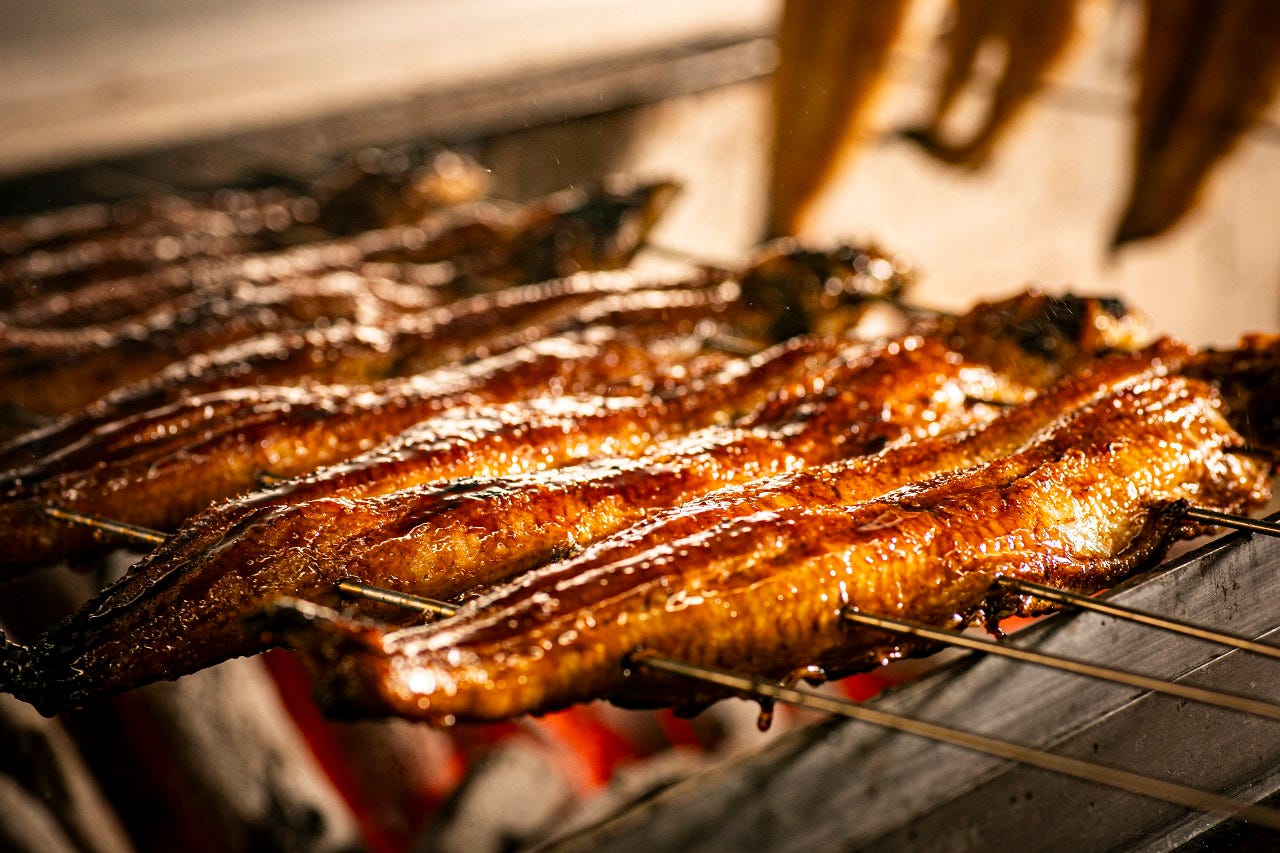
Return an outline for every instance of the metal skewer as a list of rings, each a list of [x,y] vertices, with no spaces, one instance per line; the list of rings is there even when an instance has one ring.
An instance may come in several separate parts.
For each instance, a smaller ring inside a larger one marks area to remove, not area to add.
[[[373,586],[353,579],[338,582],[339,591],[346,594],[417,610],[435,615],[451,615],[458,609],[454,605],[432,599]],[[141,543],[155,545],[161,544],[168,538],[163,532],[149,528],[109,519],[87,513],[63,509],[55,506],[46,506],[43,511],[51,517],[75,524],[109,532]]]
[[[47,505],[42,509],[47,516],[78,525],[98,529],[145,544],[162,544],[168,536],[161,531],[88,513],[66,509],[53,505]],[[1272,521],[1255,519],[1240,515],[1224,513],[1205,508],[1189,506],[1182,511],[1186,517],[1211,524],[1275,536],[1280,536],[1280,523]]]
[[[630,663],[718,685],[761,698],[819,710],[976,751],[1196,809],[1234,817],[1280,831],[1280,812],[1197,789],[926,722],[748,676],[668,658],[643,650],[631,656]],[[1127,684],[1280,720],[1280,707],[1256,700],[1191,687],[1122,672]],[[370,585],[356,580],[343,580],[337,588],[346,594],[438,615],[452,615],[458,609],[452,604]],[[44,509],[51,517],[104,530],[154,544],[165,541],[162,532],[51,506]],[[1105,669],[1073,660],[1061,667],[1062,659],[966,637],[962,640],[982,645],[980,650],[1088,674]],[[1262,533],[1280,533],[1280,525],[1193,507],[1187,510],[1188,517],[1231,526],[1258,525]],[[892,630],[892,620],[845,612],[848,619]],[[951,632],[937,632],[943,636],[933,638],[948,643],[960,638]]]
[[[1116,618],[1231,647],[1244,651],[1280,659],[1280,647],[1255,641],[1238,635],[1207,629],[1184,621],[1123,607],[1106,601],[1014,578],[997,578],[997,583],[1006,589],[1065,606],[1089,610]]]
[[[1275,536],[1280,536],[1280,523],[1265,520],[1253,519],[1240,515],[1224,513],[1210,509],[1192,506],[1187,506],[1182,513],[1189,519],[1232,528]]]
[[[966,635],[920,623],[863,613],[847,607],[841,614],[844,619],[852,623],[929,640],[1076,674],[1250,714],[1280,722],[1280,706],[1269,702],[1193,686],[1012,646],[991,640]]]
[[[778,684],[756,676],[745,676],[717,668],[671,659],[651,650],[640,650],[629,656],[628,665],[648,668],[715,685],[771,702],[782,702],[860,721],[1074,777],[1191,808],[1237,818],[1280,831],[1280,811],[1181,785],[948,727],[877,709],[850,701]],[[423,610],[440,608],[434,612],[454,612],[452,605],[351,581],[343,581],[339,587],[345,592],[372,600]],[[1280,709],[1259,702],[1269,709],[1267,716]]]
[[[1056,754],[880,710],[853,702],[799,689],[779,686],[759,677],[744,676],[721,669],[686,663],[643,650],[631,655],[631,664],[720,686],[728,689],[856,720],[958,746],[1091,782],[1095,782],[1190,808],[1243,819],[1261,826],[1280,831],[1280,811],[1181,785],[1163,781],[1099,764]]]
[[[56,506],[46,505],[43,509],[45,514],[56,519],[107,532],[144,544],[157,545],[163,543],[167,537],[163,532],[86,513],[64,509]]]
[[[451,616],[457,611],[458,607],[447,602],[374,586],[352,579],[347,579],[338,582],[338,590],[345,594],[373,601],[402,607],[433,615],[444,616]]]

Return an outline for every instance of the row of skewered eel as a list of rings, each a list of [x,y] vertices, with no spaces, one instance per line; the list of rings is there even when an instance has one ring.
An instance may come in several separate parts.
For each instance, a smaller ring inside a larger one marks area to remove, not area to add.
[[[1156,561],[1173,539],[1202,530],[1178,512],[1186,503],[1238,513],[1268,500],[1271,465],[1253,452],[1280,444],[1280,337],[1252,336],[1232,350],[1199,352],[1167,337],[1150,340],[1142,320],[1117,300],[1026,292],[946,317],[904,307],[904,267],[873,248],[810,249],[775,243],[737,271],[708,269],[664,277],[593,271],[522,285],[525,275],[454,274],[467,258],[505,258],[511,269],[544,271],[549,250],[574,270],[588,267],[581,244],[637,246],[665,186],[605,192],[582,203],[611,205],[608,217],[560,213],[582,239],[552,239],[533,266],[511,262],[528,229],[485,225],[485,248],[395,261],[431,305],[391,317],[272,332],[200,353],[111,391],[0,447],[0,559],[8,576],[62,559],[80,565],[122,544],[110,531],[66,524],[50,507],[163,531],[165,540],[80,609],[30,643],[0,645],[0,686],[49,713],[281,644],[297,648],[316,669],[321,702],[334,713],[394,714],[441,723],[501,719],[601,697],[631,706],[701,707],[721,695],[627,664],[638,648],[787,681],[797,673],[839,675],[922,649],[840,619],[846,607],[954,626],[1040,606],[996,590],[994,579],[1009,575],[1075,590],[1096,590]],[[254,280],[245,274],[297,249],[219,260],[223,273],[196,281],[190,261],[118,280],[119,293],[185,278],[182,293],[220,293],[210,280],[244,288],[305,287],[331,273]],[[457,615],[429,624],[399,609],[343,600],[338,584],[348,580],[457,603]],[[855,331],[870,306],[897,306],[902,333],[865,341]],[[410,226],[427,236],[483,219],[455,207]],[[103,279],[49,289],[68,305]],[[545,215],[546,201],[505,214],[517,225]],[[362,260],[342,275],[378,289]],[[423,272],[419,264],[444,262],[454,273]],[[32,295],[11,309],[34,316]]]

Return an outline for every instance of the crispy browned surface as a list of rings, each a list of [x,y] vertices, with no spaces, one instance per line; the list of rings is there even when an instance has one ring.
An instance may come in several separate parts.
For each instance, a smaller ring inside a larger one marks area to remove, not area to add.
[[[755,347],[798,324],[837,329],[855,322],[870,298],[895,298],[906,282],[891,262],[874,253],[844,246],[823,254],[787,246],[770,248],[748,270],[739,284],[709,272],[686,279],[650,281],[625,273],[584,275],[474,298],[407,320],[392,328],[353,326],[300,334],[286,341],[271,337],[224,350],[218,357],[197,357],[163,372],[154,380],[121,390],[74,416],[13,441],[0,452],[0,468],[21,469],[26,483],[121,457],[116,448],[150,444],[151,434],[162,427],[175,453],[185,441],[201,443],[211,423],[222,425],[242,403],[256,405],[256,394],[224,395],[211,407],[202,399],[166,408],[166,404],[205,392],[253,384],[295,384],[305,376],[311,382],[362,383],[388,376],[414,373],[490,352],[504,352],[552,334],[594,326],[628,329],[632,334],[670,336],[723,328],[737,343]],[[285,395],[299,404],[307,398]]]
[[[174,197],[73,208],[0,225],[0,242],[14,250],[13,257],[0,257],[0,306],[7,308],[45,296],[56,298],[92,283],[140,276],[139,282],[116,281],[121,290],[167,283],[173,296],[210,274],[230,274],[257,269],[263,264],[291,266],[294,274],[307,270],[347,268],[372,252],[411,251],[420,256],[435,251],[483,250],[493,238],[510,236],[528,223],[543,227],[546,217],[572,201],[564,194],[541,201],[513,217],[484,204],[442,214],[441,208],[461,205],[486,187],[484,181],[454,181],[449,188],[429,179],[419,183],[409,174],[356,174],[340,169],[303,196],[287,190],[217,193],[208,199]],[[311,243],[315,247],[279,253],[281,248]],[[167,267],[176,275],[149,275]],[[415,171],[406,159],[403,168]]]
[[[262,647],[238,629],[240,615],[279,596],[302,590],[334,602],[334,583],[343,576],[362,573],[360,561],[401,576],[401,586],[420,566],[411,562],[413,541],[396,539],[396,531],[412,527],[413,491],[357,500],[335,497],[280,507],[265,497],[219,508],[185,525],[176,536],[51,634],[48,646],[78,659],[72,666],[82,673],[52,690],[74,690],[79,697],[166,678]],[[521,406],[465,411],[418,428],[420,443],[383,457],[391,465],[412,462],[413,469],[435,471],[438,479],[479,476],[558,466],[581,456],[638,454],[660,438],[739,416],[757,407],[778,387],[792,387],[838,350],[834,342],[807,340],[786,345],[758,360],[733,365],[688,387],[676,399],[626,398],[549,401]],[[40,664],[57,681],[62,664],[51,659]],[[461,589],[463,580],[438,579]]]
[[[27,299],[0,314],[0,322],[13,327],[43,329],[81,328],[138,318],[155,309],[228,297],[253,285],[263,286],[319,277],[335,271],[354,272],[420,287],[440,304],[474,292],[480,283],[460,276],[455,266],[446,262],[426,264],[370,264],[361,262],[355,250],[346,244],[302,247],[280,252],[239,256],[198,263],[172,264],[153,272],[123,279],[98,280],[70,291],[45,294]]]
[[[53,504],[165,530],[219,499],[252,489],[259,473],[290,477],[351,457],[428,418],[458,407],[532,399],[556,391],[567,394],[598,392],[618,385],[629,389],[633,376],[658,374],[691,355],[688,340],[626,335],[602,328],[575,337],[551,339],[460,369],[413,377],[361,392],[339,387],[317,391],[274,388],[238,390],[211,395],[142,416],[115,434],[106,429],[48,459],[44,466],[18,473],[8,484],[4,504],[0,506],[0,553],[35,563],[95,549],[94,537],[84,530],[69,529],[44,516],[43,506]],[[467,441],[477,433],[462,416],[438,439],[466,460]],[[523,416],[518,409],[511,414],[509,430],[517,429]],[[194,413],[200,417],[197,430],[184,430]]]
[[[124,387],[91,404],[72,421],[42,430],[8,452],[0,451],[0,469],[32,461],[62,440],[103,423],[200,393],[255,384],[297,385],[307,382],[363,383],[434,368],[482,352],[495,352],[579,325],[610,322],[629,325],[645,321],[641,296],[591,304],[591,296],[648,288],[718,289],[686,297],[680,318],[675,317],[677,296],[651,308],[674,326],[704,319],[718,322],[734,337],[758,348],[803,332],[837,333],[857,322],[869,299],[897,299],[909,277],[876,250],[843,246],[819,253],[791,245],[769,246],[742,275],[740,290],[720,283],[721,274],[703,273],[684,280],[653,281],[622,275],[572,278],[497,294],[482,295],[396,322],[379,325],[338,323],[328,328],[261,336],[179,361],[137,385]],[[62,411],[116,385],[112,366],[123,361],[110,346],[96,345],[99,360],[63,362],[45,368],[74,372],[77,382],[9,382],[11,398],[39,411]],[[428,283],[433,294],[446,303],[464,296],[466,289],[435,281]],[[158,334],[129,348],[145,350],[166,339]],[[203,330],[191,330],[197,349]],[[232,310],[228,323],[245,320]],[[401,289],[394,288],[397,303],[403,302]]]
[[[379,451],[338,468],[215,508],[186,524],[181,532],[95,603],[98,616],[73,618],[48,641],[77,656],[73,666],[82,675],[58,689],[84,695],[165,677],[258,647],[236,633],[234,616],[281,594],[304,594],[319,601],[335,602],[334,582],[345,577],[444,598],[496,581],[598,538],[644,515],[728,483],[872,450],[887,441],[905,441],[955,429],[977,417],[968,397],[1025,399],[1029,389],[996,376],[989,367],[969,364],[938,341],[911,338],[878,351],[803,338],[745,371],[738,365],[683,397],[649,406],[570,413],[567,419],[463,436],[442,426],[467,422],[468,413],[427,422]],[[1110,382],[1131,381],[1133,372],[1159,372],[1158,357],[1182,352],[1170,343],[1125,366],[1084,375],[1071,390],[1052,399],[1064,406]],[[613,457],[568,469],[561,447],[586,446],[585,455]],[[655,444],[721,418],[736,423]],[[432,482],[464,473],[481,476],[433,486]],[[966,456],[954,451],[938,464],[963,464]],[[516,479],[493,476],[558,468]]]
[[[1187,364],[1186,373],[1219,386],[1232,422],[1254,447],[1271,451],[1275,460],[1280,461],[1280,334],[1253,334],[1244,336],[1236,348],[1225,350],[1207,350],[1200,353]]]
[[[303,241],[311,232],[295,233],[302,225],[321,235],[350,234],[369,229],[417,221],[432,209],[465,203],[483,195],[488,187],[488,173],[476,162],[456,152],[410,145],[383,149],[366,149],[318,178],[304,195],[279,187],[256,190],[221,189],[208,194],[168,195],[109,203],[94,203],[0,221],[0,257],[18,257],[36,251],[54,252],[80,242],[96,242],[116,238],[158,238],[189,233],[234,234],[259,239],[262,246]]]
[[[32,411],[53,414],[74,411],[125,385],[156,375],[175,361],[190,369],[180,382],[160,375],[152,390],[167,386],[171,398],[246,384],[246,375],[261,384],[338,381],[367,382],[432,369],[523,331],[531,339],[539,328],[565,326],[577,311],[608,293],[643,287],[642,281],[575,278],[466,299],[436,309],[416,295],[416,289],[344,274],[311,282],[254,288],[242,298],[213,301],[176,315],[162,309],[157,324],[128,322],[109,328],[35,333],[24,343],[14,342],[21,332],[0,333],[0,391],[9,402]],[[156,404],[154,392],[143,405]],[[311,329],[320,320],[325,327]]]
[[[450,212],[436,222],[362,234],[345,243],[319,244],[278,257],[264,256],[220,261],[221,269],[179,268],[112,288],[111,299],[145,307],[109,325],[72,330],[0,328],[0,401],[48,415],[70,411],[126,383],[152,374],[170,363],[264,333],[309,325],[318,320],[357,320],[384,330],[403,348],[427,339],[424,330],[440,323],[436,315],[397,326],[389,320],[426,306],[406,294],[362,292],[357,278],[346,277],[342,295],[331,285],[288,284],[279,277],[356,266],[379,260],[434,261],[448,257],[456,269],[504,281],[529,282],[583,270],[617,267],[628,261],[675,190],[669,184],[657,184],[595,193],[565,192],[534,203],[494,223],[476,213]],[[215,291],[180,310],[172,301],[203,289]],[[437,299],[458,298],[466,289],[433,287]],[[395,365],[413,358],[387,345],[388,359]],[[255,287],[255,282],[279,280],[277,288]],[[241,283],[239,292],[225,293],[227,282]],[[498,316],[492,321],[500,328],[505,318]]]
[[[291,202],[292,193],[275,188],[257,191],[227,190],[206,198],[176,195],[128,200],[114,203],[89,203],[24,217],[8,218],[0,221],[0,257],[15,258],[37,251],[56,251],[81,241],[130,236],[162,236],[191,230],[224,233],[242,232],[253,228],[252,218],[261,219],[260,227],[265,227],[265,217],[259,216],[267,205]],[[311,212],[299,211],[302,219],[314,218],[317,212],[313,203]]]
[[[0,511],[11,552],[26,565],[92,551],[96,541],[88,532],[64,530],[65,525],[44,515],[43,507],[50,504],[165,530],[217,500],[249,490],[261,472],[289,478],[358,454],[444,408],[467,403],[466,397],[433,393],[431,384],[410,382],[358,394],[346,390],[315,394],[277,390],[236,392],[206,397],[107,426],[99,426],[75,444],[76,432],[54,429],[11,448],[10,458],[35,447],[47,454],[40,462],[15,472]],[[968,316],[947,322],[939,332],[943,339],[976,351],[1002,372],[1028,377],[1042,388],[1053,375],[1112,341],[1097,323],[1080,324],[1098,310],[1099,301],[1023,294],[996,306],[980,305],[978,312],[1018,321],[1007,323],[1003,335]],[[532,306],[556,308],[563,300],[589,299],[601,289],[599,278],[540,286],[552,289],[550,298],[525,298],[509,293],[470,301],[451,311],[434,340],[437,350],[449,353],[451,343],[461,340],[471,352],[478,347],[477,335],[493,334],[505,312],[522,322],[539,313]],[[533,378],[527,386],[498,399],[526,399],[553,388]],[[774,443],[780,459],[791,453],[773,438],[757,435],[758,444]],[[50,452],[50,432],[65,443]],[[1060,308],[1065,300],[1074,310],[1063,316]],[[952,357],[938,350],[939,365]],[[670,313],[661,313],[658,319],[670,323]],[[705,316],[695,303],[695,320]],[[720,451],[731,457],[731,445]],[[543,382],[555,382],[553,372]]]
[[[941,430],[935,435],[891,446],[871,456],[846,458],[728,487],[660,513],[589,549],[575,563],[584,570],[642,554],[667,542],[676,541],[707,531],[717,525],[762,511],[816,506],[851,505],[885,493],[906,484],[987,463],[1014,452],[1064,416],[1100,399],[1154,380],[1184,366],[1189,353],[1185,346],[1164,338],[1138,353],[1113,355],[1084,366],[1029,403],[1004,410],[991,422],[981,418],[971,427],[951,434]]]
[[[144,441],[158,414],[167,423],[172,439],[199,440],[211,420],[222,420],[235,407],[229,401],[257,399],[249,391],[223,397],[229,404],[210,411],[192,400],[214,392],[256,386],[292,386],[317,383],[359,386],[361,391],[379,391],[368,383],[425,372],[469,359],[511,351],[543,338],[604,326],[648,337],[670,337],[691,332],[700,321],[718,318],[736,297],[737,287],[710,279],[650,281],[624,273],[577,276],[475,298],[412,317],[395,329],[339,324],[328,329],[269,336],[223,350],[216,356],[189,359],[147,381],[123,389],[54,424],[17,438],[0,450],[0,469],[25,468],[41,462],[40,477],[69,469],[65,455],[52,458],[78,442],[80,459],[102,461],[91,442],[106,439],[116,443]],[[306,400],[311,392],[285,393],[290,400]],[[138,439],[127,437],[135,429]]]
[[[397,316],[426,310],[438,304],[430,292],[422,288],[339,273],[312,280],[288,281],[273,285],[243,285],[220,295],[191,298],[157,307],[124,320],[76,329],[37,329],[0,326],[0,396],[27,411],[46,414],[66,412],[93,401],[112,389],[147,378],[175,361],[266,333],[307,327],[321,320],[382,324]]]
[[[950,431],[990,416],[990,407],[971,405],[970,398],[1022,400],[1030,390],[1004,381],[989,368],[964,363],[937,341],[909,338],[868,352],[846,351],[827,366],[773,385],[766,403],[730,426],[717,425],[648,445],[640,455],[612,453],[564,467],[445,484],[441,487],[389,493],[435,480],[430,467],[410,467],[397,457],[391,477],[385,463],[355,464],[320,473],[282,497],[304,500],[311,496],[387,494],[398,512],[393,525],[362,530],[362,541],[395,541],[394,560],[351,552],[345,557],[352,572],[372,582],[428,589],[432,596],[447,596],[492,583],[579,548],[644,518],[648,513],[677,505],[721,486],[787,472],[838,458],[864,455],[883,446]],[[277,524],[291,523],[288,510],[273,515]],[[350,468],[364,477],[354,492]]]
[[[952,346],[977,360],[1005,365],[1011,377],[1026,384],[1043,388],[1060,375],[1064,368],[1109,350],[1132,350],[1144,344],[1150,336],[1149,326],[1142,315],[1114,298],[1080,297],[1073,294],[1049,295],[1034,289],[1002,300],[980,303],[960,317],[940,320],[938,333],[946,335]]]
[[[1241,441],[1222,418],[1213,390],[1191,380],[1166,377],[1120,393],[1062,419],[1021,450],[995,462],[914,485],[853,505],[767,510],[656,548],[648,553],[585,571],[574,559],[536,571],[470,605],[459,615],[436,625],[385,636],[343,626],[304,606],[279,619],[290,642],[305,646],[323,666],[322,698],[335,710],[396,714],[439,722],[500,719],[603,696],[628,704],[688,704],[706,700],[688,685],[636,671],[624,676],[627,655],[641,647],[688,661],[778,677],[813,663],[837,674],[895,655],[893,639],[842,625],[838,614],[847,606],[945,625],[963,624],[988,601],[996,574],[1011,574],[1072,589],[1093,591],[1152,561],[1187,525],[1166,509],[1170,502],[1189,499],[1203,505],[1236,512],[1266,499],[1267,474],[1257,463],[1222,451]]]

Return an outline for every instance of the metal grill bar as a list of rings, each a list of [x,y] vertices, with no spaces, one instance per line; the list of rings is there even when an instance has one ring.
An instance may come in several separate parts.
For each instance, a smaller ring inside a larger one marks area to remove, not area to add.
[[[1232,647],[1240,650],[1273,658],[1280,659],[1280,647],[1259,642],[1238,635],[1207,629],[1184,621],[1132,609],[1094,598],[1014,578],[999,578],[996,583],[1008,590],[1029,595],[1064,606],[1094,611],[1106,615],[1194,638]]]
[[[1020,648],[990,640],[961,634],[920,623],[863,613],[851,608],[842,612],[843,618],[855,624],[912,636],[958,647],[1120,684],[1280,721],[1280,706],[1267,702],[1179,683]]]
[[[1280,523],[1264,520],[1250,518],[1234,514],[1229,514],[1206,508],[1187,506],[1183,512],[1187,518],[1194,520],[1241,530],[1275,536],[1280,536]]]
[[[639,651],[631,656],[632,664],[762,697],[844,717],[958,746],[1091,782],[1095,782],[1191,808],[1237,818],[1280,831],[1280,812],[1197,789],[1144,776],[1104,765],[1047,752],[869,707],[805,690],[780,686],[754,676],[744,676],[724,670],[685,663],[647,651]]]
[[[338,582],[339,591],[348,595],[378,602],[402,607],[433,615],[446,616],[452,615],[458,610],[456,606],[443,601],[391,590],[371,585],[352,579],[348,579]]]
[[[163,543],[167,537],[163,532],[148,528],[104,518],[90,514],[67,510],[54,506],[45,506],[44,511],[46,515],[56,519],[103,531],[144,544],[157,545]]]

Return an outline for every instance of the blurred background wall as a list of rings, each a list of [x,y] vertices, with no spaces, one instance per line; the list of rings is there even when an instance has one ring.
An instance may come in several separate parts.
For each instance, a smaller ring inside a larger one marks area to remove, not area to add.
[[[778,3],[768,0],[623,3],[606,0],[375,2],[177,4],[136,0],[106,6],[59,0],[41,4],[8,3],[0,39],[0,174],[7,177],[0,199],[77,200],[77,194],[123,195],[165,186],[198,186],[242,180],[264,171],[313,172],[330,154],[361,145],[425,136],[468,147],[493,168],[499,193],[517,199],[616,171],[675,176],[687,189],[656,240],[712,259],[737,260],[763,233],[769,136],[768,105]],[[1107,247],[1130,174],[1134,58],[1142,7],[1132,0],[1095,3],[1088,24],[1094,35],[1059,69],[985,168],[971,171],[943,166],[892,131],[921,120],[941,66],[946,2],[917,2],[888,70],[885,94],[859,155],[822,194],[806,224],[806,238],[872,240],[913,257],[923,273],[917,301],[949,309],[1031,283],[1124,294],[1149,313],[1158,327],[1200,343],[1231,341],[1240,331],[1280,326],[1280,112],[1275,106],[1214,175],[1198,209],[1166,235],[1112,252]]]

